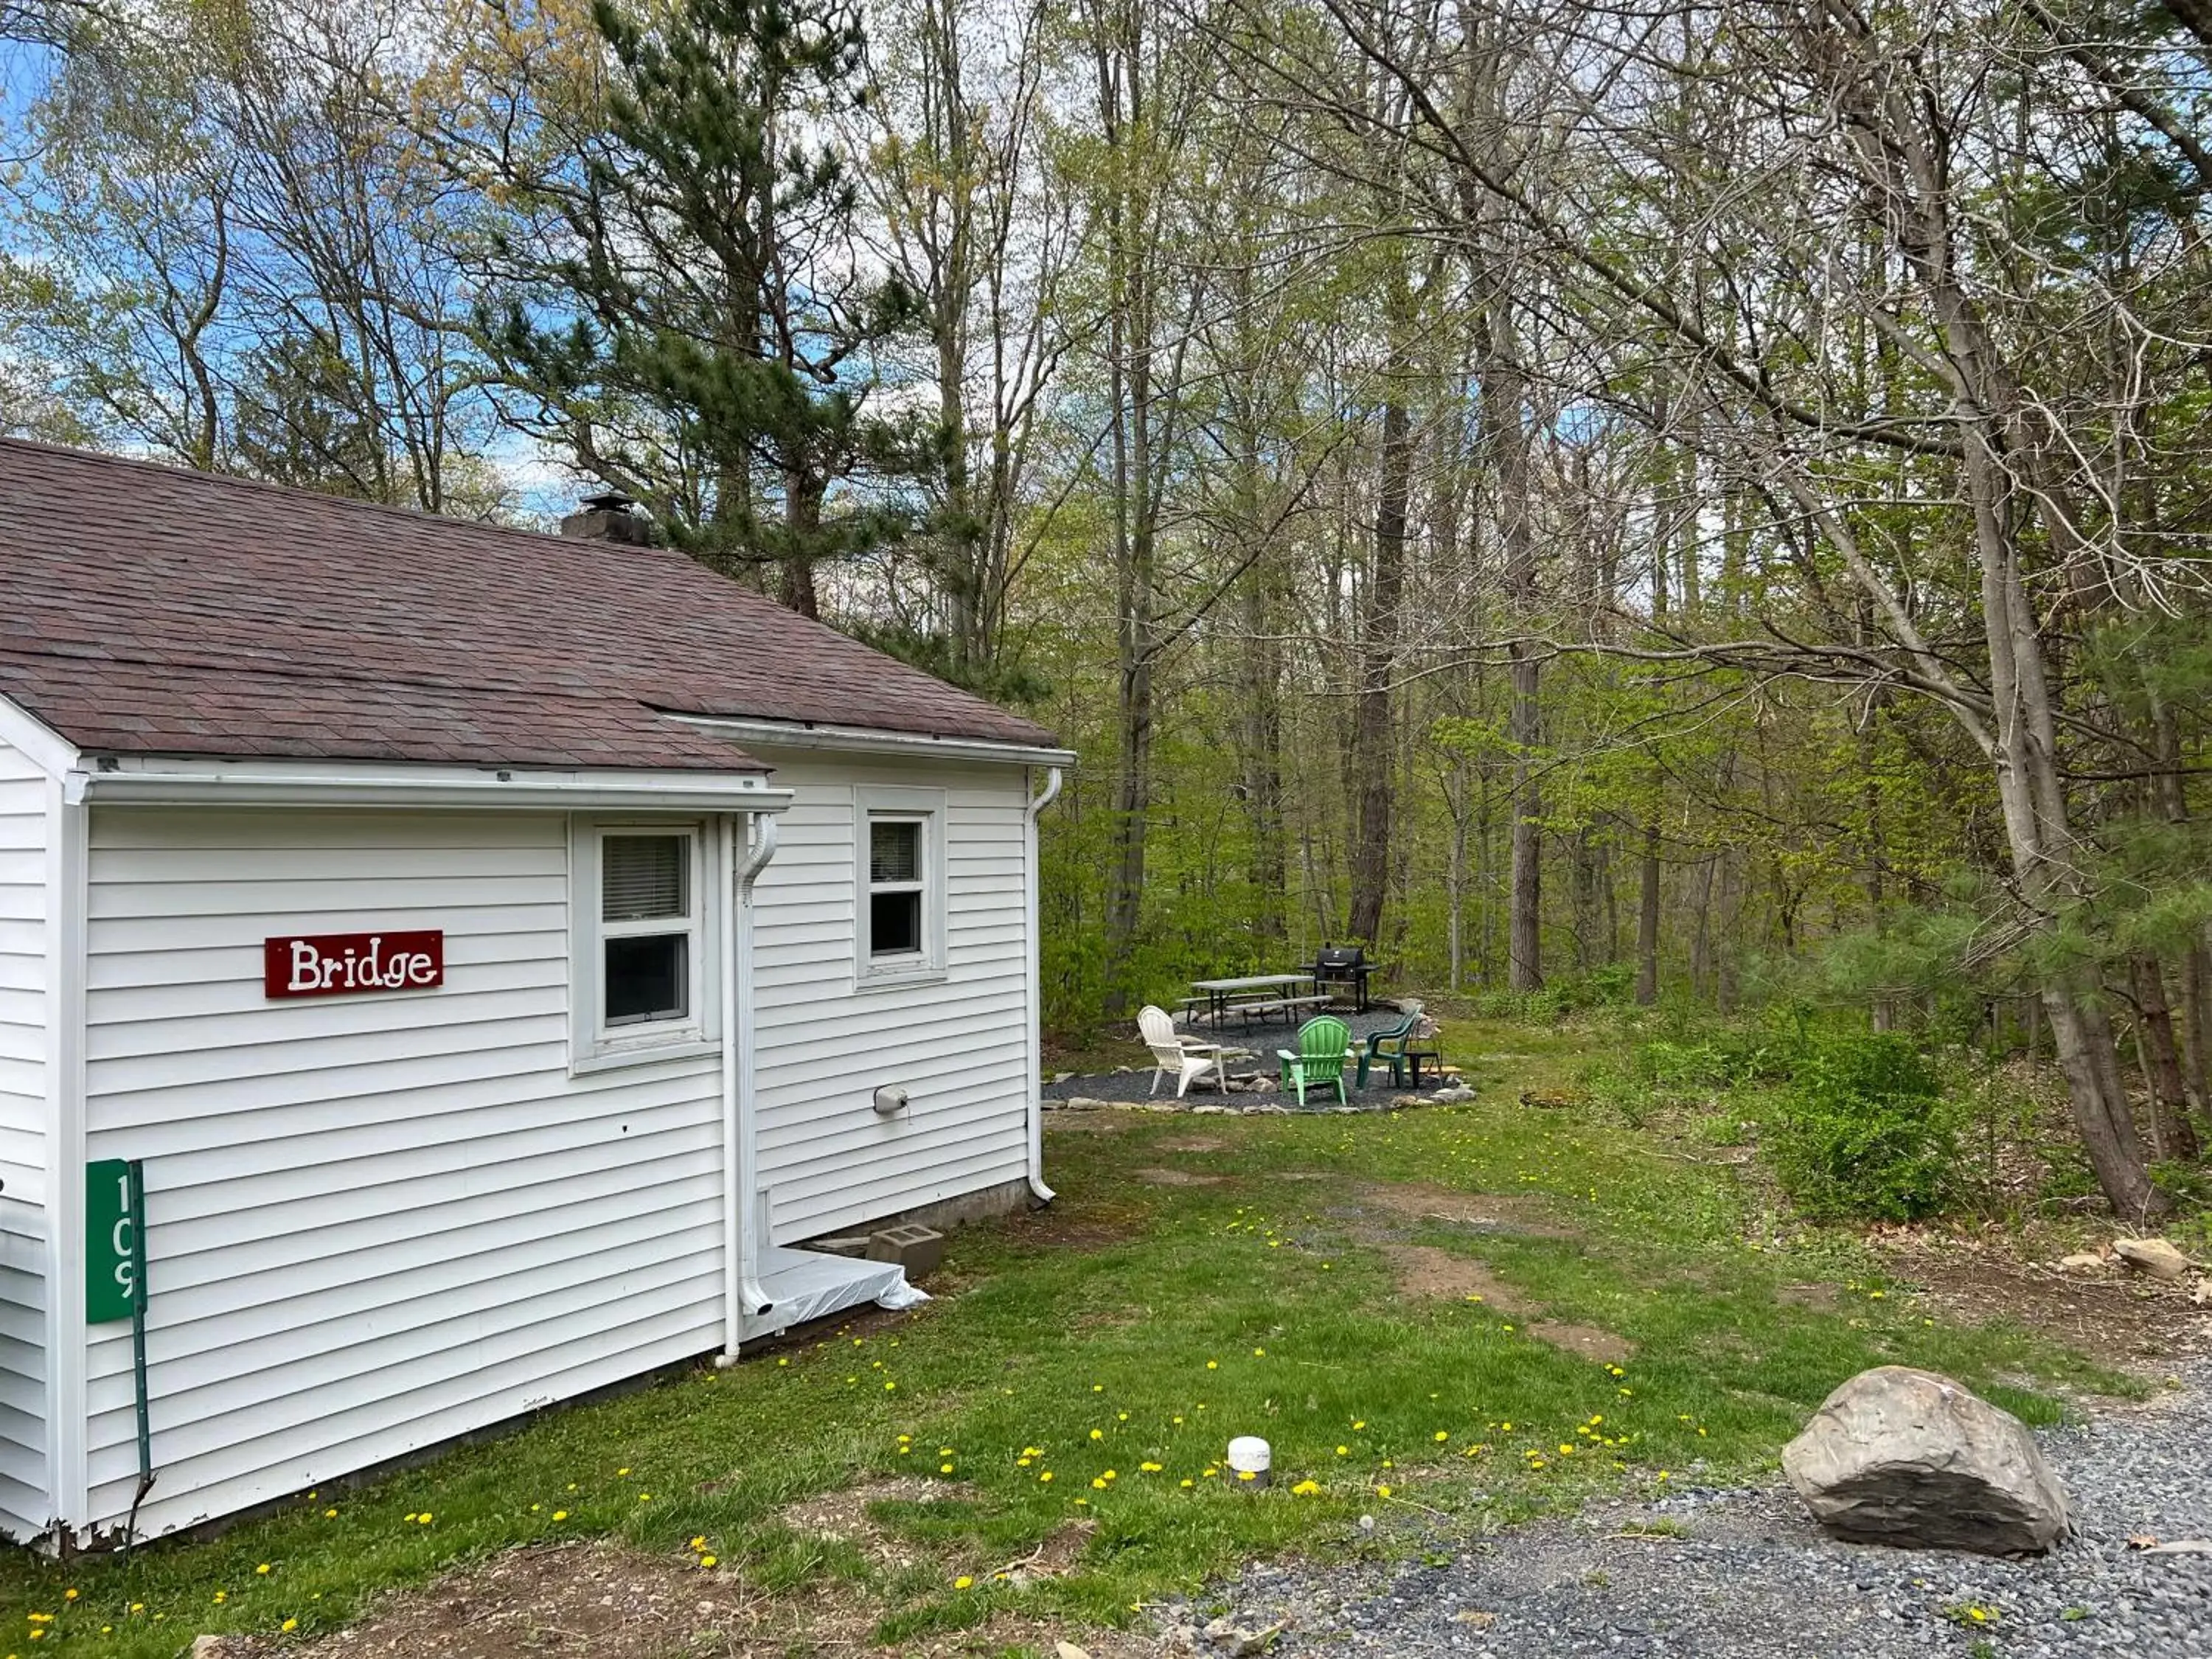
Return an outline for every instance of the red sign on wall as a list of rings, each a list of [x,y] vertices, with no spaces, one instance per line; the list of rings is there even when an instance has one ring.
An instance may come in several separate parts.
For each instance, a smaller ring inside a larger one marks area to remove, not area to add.
[[[404,932],[267,938],[264,942],[264,992],[270,1000],[428,988],[443,984],[443,933],[440,929]]]

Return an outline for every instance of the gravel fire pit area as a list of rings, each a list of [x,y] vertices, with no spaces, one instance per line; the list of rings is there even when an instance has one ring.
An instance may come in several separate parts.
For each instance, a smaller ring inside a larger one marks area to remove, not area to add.
[[[1060,1110],[1132,1105],[1204,1114],[1388,1110],[1399,1104],[1465,1100],[1448,1085],[1465,1086],[1464,1075],[1440,1078],[1431,1068],[1424,1070],[1419,1090],[1392,1085],[1387,1064],[1376,1063],[1364,1090],[1358,1085],[1356,1060],[1347,1061],[1344,1074],[1346,1103],[1340,1105],[1333,1087],[1310,1086],[1302,1109],[1294,1092],[1279,1087],[1277,1050],[1295,1046],[1297,1026],[1255,1024],[1246,1031],[1233,1018],[1218,1036],[1202,1027],[1181,1026],[1183,1034],[1224,1044],[1231,1087],[1224,1091],[1208,1079],[1193,1083],[1181,1100],[1176,1097],[1174,1076],[1163,1077],[1154,1091],[1154,1071],[1148,1063],[1103,1073],[1058,1075],[1044,1085],[1041,1096],[1046,1110]],[[1404,1017],[1392,1007],[1376,1006],[1363,1012],[1334,1012],[1350,1030],[1352,1048],[1364,1053],[1368,1035],[1393,1027]],[[1466,1059],[1445,1049],[1443,1062],[1469,1070]]]

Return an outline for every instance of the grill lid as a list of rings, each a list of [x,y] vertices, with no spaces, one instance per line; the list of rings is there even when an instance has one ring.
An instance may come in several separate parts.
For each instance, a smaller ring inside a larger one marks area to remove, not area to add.
[[[1365,961],[1364,945],[1332,946],[1325,945],[1317,955],[1316,966],[1323,970],[1351,969],[1364,965]]]

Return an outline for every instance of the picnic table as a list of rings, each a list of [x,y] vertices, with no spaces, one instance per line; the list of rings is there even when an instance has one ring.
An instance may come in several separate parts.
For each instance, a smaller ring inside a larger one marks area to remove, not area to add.
[[[1247,1030],[1254,1016],[1263,1019],[1279,1012],[1291,1019],[1302,1009],[1323,1006],[1329,999],[1319,994],[1291,994],[1293,988],[1315,986],[1315,976],[1310,971],[1191,981],[1193,991],[1201,994],[1188,1003],[1206,1002],[1209,1024],[1218,1030],[1231,1013],[1239,1016]]]

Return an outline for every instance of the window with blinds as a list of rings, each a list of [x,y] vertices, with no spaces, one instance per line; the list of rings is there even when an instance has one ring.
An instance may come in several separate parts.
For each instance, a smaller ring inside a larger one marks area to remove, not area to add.
[[[691,980],[699,925],[693,902],[691,873],[695,839],[689,834],[608,833],[599,839],[602,1024],[610,1030],[689,1020],[691,1006]]]
[[[602,840],[602,921],[614,922],[684,916],[689,909],[686,896],[690,837],[684,836],[609,835]]]
[[[867,920],[868,927],[867,952],[871,959],[879,961],[920,957],[925,951],[924,823],[915,818],[872,817],[869,824]]]
[[[920,879],[921,824],[918,822],[877,819],[871,823],[871,880],[872,884],[918,883]]]

